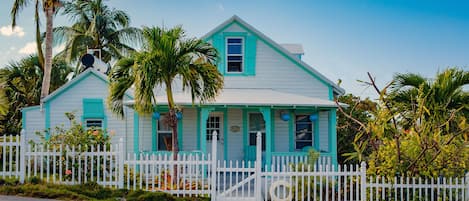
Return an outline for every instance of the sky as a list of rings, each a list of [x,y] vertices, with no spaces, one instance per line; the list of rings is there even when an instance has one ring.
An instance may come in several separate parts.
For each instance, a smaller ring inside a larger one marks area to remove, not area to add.
[[[436,73],[448,67],[458,67],[469,71],[469,3],[462,1],[384,1],[345,0],[341,1],[291,0],[287,1],[275,0],[238,0],[234,1],[222,0],[175,1],[147,0],[109,0],[105,2],[111,7],[126,11],[131,18],[131,26],[137,27],[148,26],[161,26],[170,27],[181,24],[189,37],[200,37],[235,14],[278,43],[301,43],[306,53],[302,59],[334,82],[342,80],[341,86],[348,92],[358,96],[376,98],[376,92],[356,80],[368,81],[367,72],[371,73],[380,88],[390,82],[395,73],[417,73],[427,77],[434,77]],[[21,12],[16,30],[11,29],[10,11],[13,0],[0,0],[0,68],[11,62],[35,52],[34,35],[33,4]],[[58,15],[55,19],[55,25],[72,25],[65,16]]]

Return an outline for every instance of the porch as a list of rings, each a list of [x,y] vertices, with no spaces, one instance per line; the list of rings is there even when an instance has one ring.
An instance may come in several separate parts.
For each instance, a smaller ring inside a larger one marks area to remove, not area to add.
[[[255,161],[256,156],[255,151],[256,144],[255,139],[255,133],[261,131],[263,144],[262,148],[263,164],[267,166],[281,164],[306,162],[308,157],[308,149],[312,148],[320,154],[318,164],[337,164],[335,124],[335,108],[298,108],[294,109],[290,107],[193,107],[183,108],[178,125],[179,148],[181,153],[196,155],[214,153],[210,145],[213,139],[211,133],[215,131],[220,134],[217,143],[217,155],[219,160],[236,161]],[[133,152],[127,153],[142,153],[148,155],[171,155],[171,131],[165,123],[167,109],[159,107],[156,114],[149,116],[134,116]]]

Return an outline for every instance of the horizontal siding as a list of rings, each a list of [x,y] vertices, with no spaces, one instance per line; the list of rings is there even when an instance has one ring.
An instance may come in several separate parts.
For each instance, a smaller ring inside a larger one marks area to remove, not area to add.
[[[276,110],[274,116],[275,120],[274,125],[275,125],[274,134],[275,149],[272,151],[279,152],[288,152],[289,150],[289,140],[290,142],[289,135],[289,129],[288,127],[289,121],[293,121],[291,120],[287,121],[283,121],[280,117],[280,111]]]
[[[139,149],[137,150],[142,151],[151,151],[152,149],[152,117],[149,115],[145,116],[140,116],[139,119]]]
[[[183,151],[190,151],[197,150],[197,110],[194,108],[183,109],[183,135],[182,133],[183,139],[183,147],[181,147],[182,152]]]
[[[30,110],[25,112],[26,116],[26,128],[24,128],[26,133],[26,142],[30,142],[28,141],[32,140],[35,142],[39,142],[41,141],[40,137],[36,134],[36,132],[40,132],[44,134],[45,128],[45,117],[44,112],[41,112],[39,108],[38,109]]]
[[[256,66],[256,75],[247,77],[245,76],[226,76],[224,80],[225,82],[225,88],[260,88],[273,89],[278,91],[296,94],[306,96],[320,98],[328,100],[329,96],[328,87],[318,80],[301,69],[289,60],[274,50],[262,41],[258,40],[257,43]]]
[[[319,147],[320,151],[324,151],[328,152],[329,148],[329,126],[328,122],[329,114],[328,112],[319,112]]]
[[[227,110],[228,114],[227,115],[228,120],[227,123],[229,124],[224,126],[228,126],[228,131],[227,135],[228,139],[226,144],[225,142],[225,146],[228,146],[227,151],[228,151],[227,156],[227,160],[243,160],[244,156],[243,134],[243,130],[242,111],[241,109],[229,109]],[[233,126],[237,126],[241,129],[237,132],[233,132],[230,128]]]

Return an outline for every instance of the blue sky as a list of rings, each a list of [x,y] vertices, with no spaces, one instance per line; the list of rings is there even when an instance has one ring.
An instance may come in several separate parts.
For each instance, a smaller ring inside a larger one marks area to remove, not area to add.
[[[355,80],[367,80],[367,71],[375,76],[379,85],[383,86],[392,79],[393,74],[397,72],[404,73],[408,72],[419,73],[428,77],[433,77],[435,73],[449,66],[457,66],[468,71],[469,61],[469,4],[464,2],[448,1],[319,1],[310,0],[300,1],[244,0],[230,1],[210,0],[188,1],[124,0],[110,0],[106,2],[112,7],[126,11],[131,17],[133,26],[166,26],[183,25],[189,36],[200,37],[233,15],[237,15],[278,43],[301,43],[306,51],[303,60],[333,81],[342,80],[341,86],[355,95],[376,97],[375,93]],[[6,27],[12,22],[9,15],[12,0],[0,2],[0,67],[5,66],[8,62],[25,56],[34,49],[34,30],[32,9],[23,10],[17,25],[22,28],[13,33]],[[56,16],[55,24],[69,24],[64,16]]]

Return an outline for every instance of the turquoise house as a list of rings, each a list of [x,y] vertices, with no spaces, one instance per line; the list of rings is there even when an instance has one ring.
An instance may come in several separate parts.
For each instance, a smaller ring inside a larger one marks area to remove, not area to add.
[[[328,158],[332,164],[337,164],[336,104],[333,100],[344,93],[343,89],[300,59],[304,53],[301,44],[280,44],[274,41],[238,17],[235,15],[201,37],[215,46],[220,53],[219,71],[224,75],[225,85],[223,91],[213,102],[202,105],[197,104],[193,105],[189,94],[177,89],[173,97],[182,110],[181,118],[178,123],[179,135],[179,146],[182,151],[210,153],[213,130],[219,133],[217,156],[225,160],[252,160],[255,156],[253,152],[256,143],[255,136],[258,131],[262,132],[264,160],[266,164],[271,164],[276,157],[299,157],[305,155],[305,150],[312,148],[319,151],[322,157]],[[165,120],[167,108],[164,86],[157,89],[157,112],[147,115],[139,114],[132,109],[133,102],[131,90],[126,96],[124,118],[118,118],[106,108],[105,101],[108,94],[108,81],[105,75],[93,69],[89,69],[44,99],[43,106],[23,108],[23,121],[27,137],[35,141],[34,132],[62,124],[66,126],[69,121],[63,113],[74,111],[78,119],[86,126],[98,126],[115,131],[114,143],[120,138],[125,140],[127,153],[167,153],[171,148],[171,132]],[[177,80],[173,86],[181,86]]]

